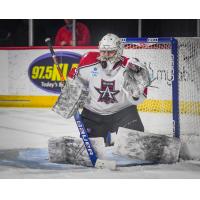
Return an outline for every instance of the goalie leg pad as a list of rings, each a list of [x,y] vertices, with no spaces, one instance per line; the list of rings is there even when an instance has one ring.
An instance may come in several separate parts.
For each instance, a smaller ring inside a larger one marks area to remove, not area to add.
[[[138,159],[143,160],[152,161],[156,163],[173,163],[178,161],[181,144],[180,139],[176,138],[169,137],[165,135],[155,134],[144,132],[137,131],[123,128],[120,127],[117,136],[115,143],[115,153],[124,156],[126,156],[133,159]]]
[[[69,163],[86,166],[92,167],[92,164],[90,159],[89,159],[87,151],[83,143],[82,139],[73,137],[66,136],[66,137],[53,138],[49,139],[48,143],[48,147],[49,157],[50,162],[61,163]],[[103,138],[90,138],[90,140],[96,154],[97,154],[98,158],[102,158],[104,156],[105,146]]]
[[[181,139],[181,145],[180,154],[180,158],[184,160],[200,160],[200,135],[198,134],[193,134],[191,133],[186,135],[182,134]]]

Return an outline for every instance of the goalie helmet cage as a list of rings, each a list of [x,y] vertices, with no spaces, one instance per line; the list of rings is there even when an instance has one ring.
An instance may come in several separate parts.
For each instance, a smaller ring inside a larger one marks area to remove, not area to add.
[[[170,123],[169,125],[171,128],[170,135],[172,131],[174,136],[178,138],[183,134],[190,134],[188,133],[198,134],[200,126],[200,99],[199,95],[200,81],[200,38],[121,38],[124,45],[124,55],[130,57],[136,57],[143,62],[145,62],[147,67],[149,70],[152,82],[148,90],[148,97],[143,104],[138,106],[140,112],[162,113],[171,115]],[[165,131],[167,125],[160,128],[159,133]]]

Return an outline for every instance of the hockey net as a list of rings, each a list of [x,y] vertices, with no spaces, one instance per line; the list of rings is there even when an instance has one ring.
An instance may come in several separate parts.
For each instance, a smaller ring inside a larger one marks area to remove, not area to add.
[[[135,57],[146,64],[151,76],[151,84],[148,88],[148,95],[146,100],[138,106],[143,123],[146,131],[162,134],[174,134],[178,137],[185,134],[198,135],[200,134],[200,59],[200,38],[172,38],[159,38],[123,38],[122,40],[124,44],[124,55],[128,57]],[[172,41],[176,41],[176,46],[174,46]],[[177,69],[174,69],[176,65]],[[173,125],[176,123],[177,126]],[[179,132],[178,134],[174,132]]]

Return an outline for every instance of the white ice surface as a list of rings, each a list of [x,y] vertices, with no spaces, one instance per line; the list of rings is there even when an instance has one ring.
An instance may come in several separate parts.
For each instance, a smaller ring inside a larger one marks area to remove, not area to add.
[[[38,109],[4,108],[0,108],[0,150],[8,149],[15,150],[13,149],[36,148],[47,148],[47,142],[49,138],[63,136],[78,136],[78,131],[73,119],[66,120],[59,116],[49,109]],[[0,178],[92,178],[90,179],[99,178],[140,178],[144,179],[149,178],[154,178],[158,179],[163,178],[200,178],[200,162],[196,161],[182,161],[176,164],[166,165],[138,166],[118,168],[120,169],[117,171],[112,171],[105,169],[99,169],[75,167],[64,170],[58,170],[36,169],[12,167],[4,166],[0,165]],[[154,123],[150,124],[148,119],[152,118],[149,114],[141,113],[142,120],[146,129],[149,131],[153,130]],[[165,124],[167,115],[162,119],[163,116],[158,115],[154,116],[154,121],[162,124],[162,126],[166,126],[166,131],[169,126]]]

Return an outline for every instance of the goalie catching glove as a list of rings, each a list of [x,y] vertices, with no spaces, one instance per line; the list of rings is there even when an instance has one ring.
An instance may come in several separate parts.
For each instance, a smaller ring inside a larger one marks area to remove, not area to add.
[[[145,88],[150,85],[150,78],[148,70],[145,65],[140,62],[139,61],[137,58],[130,58],[127,63],[126,66],[124,73],[124,81],[123,88],[127,91],[128,91],[131,96],[136,100],[139,99],[140,95],[142,95],[144,91]]]

